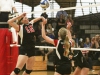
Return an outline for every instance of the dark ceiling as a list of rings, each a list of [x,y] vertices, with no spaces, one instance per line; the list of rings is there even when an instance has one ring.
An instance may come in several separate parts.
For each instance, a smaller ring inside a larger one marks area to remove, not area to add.
[[[83,21],[89,20],[87,21],[92,20],[98,20],[100,18],[97,16],[100,16],[100,13],[87,15],[83,16],[85,15],[78,17],[74,17],[75,11],[76,10],[68,10],[66,11],[67,13],[72,15],[72,19],[73,18],[76,20],[82,21],[85,20]],[[77,0],[55,0],[60,6],[64,8],[69,7],[75,7],[76,5]],[[24,4],[25,4],[34,8],[35,6],[39,5],[40,1],[41,0],[17,0],[15,1],[20,2]],[[50,1],[51,0],[49,0],[49,1]],[[92,18],[91,19],[91,17],[92,17]]]
[[[55,0],[60,6],[64,8],[67,7],[75,7],[76,5],[76,1],[78,0]],[[34,7],[38,5],[39,5],[40,1],[41,0],[17,0],[15,1],[20,2],[24,4],[28,5],[32,7]],[[75,10],[67,10],[67,13],[72,15],[73,17],[74,15]],[[49,1],[50,1],[51,0],[49,0]]]

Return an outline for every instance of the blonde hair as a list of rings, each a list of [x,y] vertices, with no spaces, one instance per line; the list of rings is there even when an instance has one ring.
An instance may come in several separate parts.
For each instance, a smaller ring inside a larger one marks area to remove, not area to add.
[[[62,55],[67,56],[68,56],[69,52],[70,45],[69,40],[67,34],[67,29],[65,28],[61,28],[59,31],[59,35],[62,40],[64,40],[64,54]]]

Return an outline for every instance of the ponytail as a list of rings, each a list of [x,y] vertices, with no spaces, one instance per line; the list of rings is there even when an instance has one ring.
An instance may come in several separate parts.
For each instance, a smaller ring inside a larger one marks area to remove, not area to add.
[[[60,38],[63,40],[64,40],[64,46],[63,44],[64,48],[64,52],[63,55],[67,57],[69,53],[69,51],[70,45],[68,36],[66,36],[67,34],[67,29],[65,28],[60,28],[59,33]]]
[[[64,56],[68,56],[69,52],[70,45],[69,40],[67,35],[64,40]]]

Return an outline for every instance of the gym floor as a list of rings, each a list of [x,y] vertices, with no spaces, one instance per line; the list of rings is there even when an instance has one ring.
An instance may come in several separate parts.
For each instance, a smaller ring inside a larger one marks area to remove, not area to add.
[[[29,75],[54,75],[54,71],[34,71]],[[90,71],[88,75],[98,75],[99,70],[93,70],[95,71]],[[23,73],[21,71],[20,75]],[[74,73],[72,71],[71,75]]]

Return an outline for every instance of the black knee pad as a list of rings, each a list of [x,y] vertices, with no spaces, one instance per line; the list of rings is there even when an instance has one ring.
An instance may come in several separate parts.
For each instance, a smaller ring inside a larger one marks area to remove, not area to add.
[[[14,71],[15,74],[19,74],[20,70],[19,68],[15,68]]]
[[[28,74],[29,74],[33,71],[31,70],[27,70],[27,68],[25,72]]]

